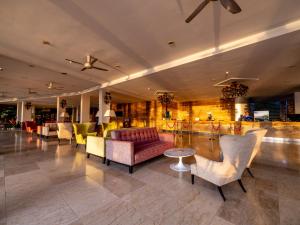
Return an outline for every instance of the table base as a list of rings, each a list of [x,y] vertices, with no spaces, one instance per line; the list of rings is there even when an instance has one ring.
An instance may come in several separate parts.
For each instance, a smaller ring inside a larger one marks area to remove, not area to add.
[[[179,172],[183,172],[190,171],[190,166],[188,164],[184,164],[182,161],[182,157],[179,157],[179,161],[178,163],[174,163],[170,165],[170,167],[171,169]]]

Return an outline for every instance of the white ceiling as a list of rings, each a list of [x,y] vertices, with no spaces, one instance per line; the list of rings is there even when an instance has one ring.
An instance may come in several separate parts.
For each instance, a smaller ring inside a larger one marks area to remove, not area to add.
[[[1,2],[0,15],[0,67],[5,68],[0,73],[0,92],[4,89],[11,97],[27,97],[26,88],[32,88],[42,95],[49,95],[44,84],[50,81],[55,81],[65,89],[54,94],[81,90],[105,83],[139,71],[152,68],[158,65],[256,33],[280,26],[300,18],[300,1],[294,0],[237,0],[243,10],[241,14],[232,15],[221,7],[219,2],[212,2],[190,24],[186,24],[184,20],[202,0],[172,0],[167,1],[155,0],[148,1],[136,0],[118,1],[100,0],[78,0],[74,1],[44,0],[11,0]],[[236,76],[259,76],[264,81],[251,90],[253,95],[271,95],[266,88],[276,88],[274,94],[284,91],[300,83],[292,77],[298,75],[299,65],[291,71],[279,68],[276,62],[281,62],[288,56],[287,65],[294,62],[299,54],[299,33],[291,36],[279,38],[274,44],[272,39],[257,45],[246,47],[191,63],[112,87],[116,91],[148,99],[153,97],[144,91],[149,87],[155,89],[167,88],[176,91],[179,99],[186,100],[201,98],[219,94],[211,89],[212,79],[219,80],[223,75],[224,71],[229,70]],[[107,68],[110,72],[103,72],[95,70],[80,72],[80,66],[75,64],[69,64],[63,59],[68,58],[82,62],[88,52],[105,63],[97,65]],[[283,78],[287,72],[289,77],[284,84],[280,83],[269,86],[271,81],[277,80],[280,73]],[[175,41],[177,47],[171,48],[166,44],[170,41]],[[49,41],[51,45],[42,45],[43,40]],[[286,47],[285,38],[292,43]],[[33,68],[27,67],[29,63],[37,66]],[[63,76],[59,72],[67,72],[68,76]],[[119,65],[119,69],[113,67]],[[271,53],[265,52],[264,48]],[[286,89],[281,87],[287,85]]]
[[[267,96],[273,96],[290,93],[296,90],[300,91],[300,30],[286,35],[221,54],[169,69],[151,75],[114,85],[115,90],[132,95],[138,95],[142,98],[147,99],[155,99],[155,90],[168,90],[175,91],[175,95],[178,101],[196,100],[200,98],[215,98],[221,96],[221,88],[212,86],[226,78],[226,71],[230,72],[229,77],[258,78],[260,81],[243,81],[243,83],[249,86],[249,91],[248,96],[254,97]]]

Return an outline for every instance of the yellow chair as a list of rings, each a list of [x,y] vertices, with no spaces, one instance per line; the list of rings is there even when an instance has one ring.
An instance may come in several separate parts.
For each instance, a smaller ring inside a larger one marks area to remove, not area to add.
[[[103,137],[105,138],[109,138],[110,136],[110,131],[116,129],[118,129],[117,124],[117,122],[113,121],[111,122],[107,124],[108,123],[103,123],[102,125],[102,129]]]
[[[97,132],[91,132],[92,129],[93,131],[95,127],[95,123],[84,123],[80,124],[74,123],[73,125],[76,142],[76,146],[77,148],[79,144],[86,145],[87,141],[87,136],[97,136]]]

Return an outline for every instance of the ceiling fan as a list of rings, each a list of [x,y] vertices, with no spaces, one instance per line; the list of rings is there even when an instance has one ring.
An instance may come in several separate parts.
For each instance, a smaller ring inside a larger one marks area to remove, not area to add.
[[[94,66],[94,63],[99,60],[98,59],[90,55],[87,55],[86,57],[86,61],[83,63],[68,59],[64,59],[66,60],[70,63],[73,63],[82,65],[84,67],[80,70],[83,71],[87,69],[95,69],[103,71],[108,71],[107,69],[99,67]]]
[[[224,8],[233,14],[235,14],[241,12],[241,9],[239,5],[233,0],[219,0]],[[192,13],[185,21],[187,23],[191,22],[205,7],[209,2],[214,1],[219,1],[217,0],[204,0]]]
[[[33,94],[37,94],[37,92],[32,90],[31,88],[28,88],[28,93],[29,95]]]
[[[46,85],[49,90],[63,90],[64,88],[63,87],[59,87],[55,86],[56,83],[51,81],[47,84]]]

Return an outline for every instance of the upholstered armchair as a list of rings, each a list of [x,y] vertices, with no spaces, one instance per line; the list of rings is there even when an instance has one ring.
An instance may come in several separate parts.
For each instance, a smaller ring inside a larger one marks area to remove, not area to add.
[[[249,161],[254,147],[256,142],[256,135],[250,133],[244,136],[227,135],[220,137],[220,146],[223,153],[223,162],[218,162],[207,159],[198,155],[195,155],[196,163],[191,165],[191,174],[192,184],[194,184],[194,177],[195,175],[208,181],[216,185],[224,201],[226,200],[221,187],[224,185],[234,181],[238,181],[243,191],[246,192],[246,190],[243,185],[241,181],[241,176],[247,165]]]
[[[51,136],[56,136],[57,134],[57,123],[45,123],[45,124],[42,128],[42,135],[47,138]]]
[[[60,140],[65,139],[69,140],[71,144],[73,132],[72,125],[72,123],[57,123],[58,130],[57,131],[58,141],[60,144]]]
[[[95,126],[95,124],[93,123],[89,123],[75,124],[74,122],[73,126],[76,142],[76,146],[77,148],[79,144],[84,145],[86,145],[87,141],[87,136],[97,136],[97,132],[93,132],[92,130],[94,130]]]
[[[35,122],[33,121],[25,121],[25,128],[27,132],[32,134],[37,131],[37,126]]]
[[[117,123],[118,122],[112,121],[108,123],[105,123],[101,124],[103,136],[105,138],[110,136],[110,131],[113,130],[117,129],[118,128]]]
[[[91,157],[90,156],[90,154],[101,157],[103,158],[103,162],[104,164],[106,160],[105,155],[105,138],[103,137],[87,136],[87,143],[86,148],[87,158]]]
[[[259,152],[262,141],[267,132],[267,129],[251,129],[253,130],[249,130],[246,132],[246,136],[248,134],[254,134],[256,137],[256,143],[253,150],[249,161],[246,168],[247,171],[251,177],[254,177],[250,169],[251,164],[258,152]]]

